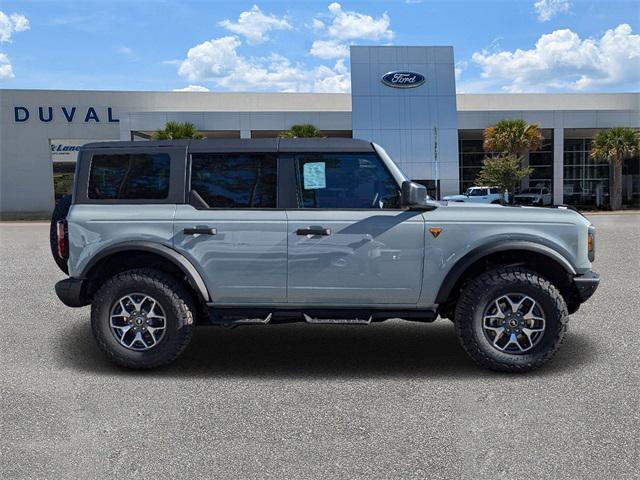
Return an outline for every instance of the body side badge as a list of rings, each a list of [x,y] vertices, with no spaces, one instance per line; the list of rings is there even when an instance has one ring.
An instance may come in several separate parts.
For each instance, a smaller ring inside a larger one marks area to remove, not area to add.
[[[442,231],[442,228],[440,227],[432,227],[428,229],[434,238],[438,238],[438,237]]]

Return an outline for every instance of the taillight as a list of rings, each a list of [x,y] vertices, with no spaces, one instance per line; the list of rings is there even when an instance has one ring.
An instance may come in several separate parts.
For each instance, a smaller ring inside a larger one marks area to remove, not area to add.
[[[589,229],[587,240],[587,248],[589,261],[593,262],[595,259],[595,232],[593,227],[591,226]]]
[[[68,258],[68,253],[67,230],[67,225],[65,220],[60,220],[62,221],[58,221],[56,225],[58,254],[60,258],[64,259]]]

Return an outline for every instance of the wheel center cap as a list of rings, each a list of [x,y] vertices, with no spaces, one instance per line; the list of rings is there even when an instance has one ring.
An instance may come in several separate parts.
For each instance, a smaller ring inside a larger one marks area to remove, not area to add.
[[[513,318],[509,320],[509,326],[513,328],[517,327],[518,325],[518,323],[517,319],[513,319]]]
[[[134,319],[134,323],[138,326],[142,325],[144,322],[144,317],[140,316],[139,316]]]

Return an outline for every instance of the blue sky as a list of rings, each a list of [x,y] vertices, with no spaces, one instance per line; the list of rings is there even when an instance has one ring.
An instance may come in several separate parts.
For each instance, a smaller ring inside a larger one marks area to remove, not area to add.
[[[301,91],[344,92],[349,90],[348,44],[453,45],[456,61],[458,92],[579,92],[638,91],[640,86],[640,2],[634,1],[530,0],[508,1],[437,1],[433,0],[355,1],[176,1],[164,0],[128,1],[61,1],[3,0],[0,4],[0,88],[135,90],[166,90],[183,89],[221,91]]]

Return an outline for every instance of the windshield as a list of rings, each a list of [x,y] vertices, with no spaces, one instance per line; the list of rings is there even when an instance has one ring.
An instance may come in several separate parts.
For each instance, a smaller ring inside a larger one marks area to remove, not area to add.
[[[466,196],[481,196],[486,195],[486,189],[478,188],[469,188],[465,193]]]

